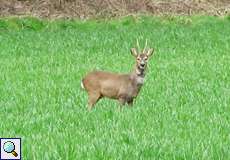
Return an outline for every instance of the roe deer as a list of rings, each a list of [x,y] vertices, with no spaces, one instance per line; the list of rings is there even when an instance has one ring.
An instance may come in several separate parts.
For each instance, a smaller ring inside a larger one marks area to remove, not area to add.
[[[100,98],[107,97],[113,99],[117,99],[120,103],[122,105],[127,104],[132,106],[134,98],[136,98],[144,82],[145,73],[149,57],[153,54],[153,49],[146,49],[147,43],[147,39],[143,51],[139,51],[140,49],[139,44],[137,39],[138,50],[135,48],[131,48],[131,54],[135,57],[136,61],[136,63],[132,72],[128,74],[121,74],[113,73],[102,71],[93,71],[87,74],[83,79],[81,83],[82,88],[83,88],[87,91],[88,95],[88,108],[90,111],[95,104]]]

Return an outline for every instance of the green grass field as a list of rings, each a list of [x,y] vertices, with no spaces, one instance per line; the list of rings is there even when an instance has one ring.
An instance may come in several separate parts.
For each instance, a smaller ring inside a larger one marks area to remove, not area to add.
[[[70,160],[79,159],[142,159],[211,160],[230,159],[230,26],[230,17],[221,18],[197,16],[195,17],[171,17],[165,18],[161,17],[155,18],[148,17],[134,18],[128,17],[109,21],[99,20],[78,21],[64,20],[47,21],[30,18],[19,19],[15,18],[0,19],[0,137],[21,137],[23,142],[22,151],[24,160],[42,159],[47,160],[66,159]],[[147,38],[151,47],[155,47],[155,54],[150,60],[145,83],[132,108],[126,107],[119,113],[119,104],[115,100],[102,99],[90,113],[87,109],[87,93],[80,89],[81,78],[88,72],[94,69],[99,69],[113,72],[126,73],[132,70],[134,60],[130,53],[130,48],[136,44],[136,38],[139,38],[142,46]]]

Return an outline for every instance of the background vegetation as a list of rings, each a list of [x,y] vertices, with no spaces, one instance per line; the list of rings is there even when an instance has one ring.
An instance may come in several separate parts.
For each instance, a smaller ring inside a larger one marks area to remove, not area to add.
[[[105,18],[118,17],[126,15],[134,14],[138,13],[152,15],[191,15],[198,14],[213,15],[217,16],[229,14],[230,12],[230,5],[229,0],[0,0],[0,16],[25,15],[32,15],[37,17],[56,18],[70,18],[75,17],[83,19],[92,18]]]

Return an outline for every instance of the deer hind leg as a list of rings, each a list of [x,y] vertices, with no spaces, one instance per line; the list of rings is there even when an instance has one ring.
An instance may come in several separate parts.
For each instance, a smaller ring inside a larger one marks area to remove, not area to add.
[[[89,95],[88,104],[88,108],[90,111],[97,102],[100,98],[101,96],[99,92],[89,92],[88,97]]]

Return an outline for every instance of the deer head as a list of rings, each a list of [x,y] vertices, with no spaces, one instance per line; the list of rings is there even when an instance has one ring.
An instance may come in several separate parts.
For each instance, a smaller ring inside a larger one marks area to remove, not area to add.
[[[140,73],[144,73],[145,70],[147,66],[148,60],[153,53],[153,48],[147,49],[147,38],[146,40],[144,49],[141,52],[140,48],[139,43],[137,38],[137,49],[135,48],[131,48],[131,54],[135,57],[136,61],[136,71],[138,71]]]

